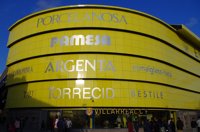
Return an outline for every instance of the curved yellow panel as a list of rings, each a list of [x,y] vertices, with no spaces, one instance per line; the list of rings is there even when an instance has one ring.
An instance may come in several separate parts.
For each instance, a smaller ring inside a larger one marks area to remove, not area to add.
[[[131,10],[114,7],[94,6],[77,6],[73,7],[62,7],[44,11],[33,14],[19,21],[10,28],[10,33],[7,46],[10,48],[7,63],[8,71],[6,87],[8,87],[7,108],[44,107],[132,107],[185,109],[200,110],[200,104],[199,87],[200,85],[200,50],[196,48],[193,43],[198,43],[191,38],[187,39],[187,31],[184,40],[177,31],[169,25],[154,17],[143,13]]]
[[[115,79],[125,79],[147,81],[161,83],[168,85],[171,85],[191,90],[195,91],[199,91],[199,87],[200,83],[199,78],[167,65],[162,63],[146,59],[134,57],[114,55],[109,55],[87,54],[78,54],[74,55],[65,55],[44,57],[40,58],[34,59],[29,60],[15,64],[9,67],[8,74],[7,85],[23,82],[30,81],[38,81],[52,79],[62,79],[87,78],[94,78]],[[20,81],[16,78],[25,78]]]
[[[163,108],[168,108],[185,109],[183,108],[192,109],[200,109],[199,102],[200,104],[200,98],[199,94],[180,90],[165,86],[153,84],[138,82],[116,81],[90,80],[66,80],[64,81],[51,81],[35,83],[24,84],[15,86],[9,88],[9,92],[7,98],[7,108],[32,107],[140,107]]]
[[[118,10],[110,8],[110,9],[101,7],[103,9],[97,8],[85,8],[87,7],[81,8],[74,8],[76,9],[70,8],[71,9],[66,8],[62,8],[61,10],[56,9],[49,12],[44,12],[36,14],[21,22],[11,29],[9,37],[8,46],[14,42],[31,35],[40,33],[48,31],[54,31],[60,29],[71,29],[76,28],[74,29],[87,28],[106,28],[113,29],[127,30],[140,33],[149,35],[165,41],[184,51],[190,55],[200,60],[200,51],[187,44],[187,42],[183,41],[175,32],[170,26],[159,20],[149,15],[145,15],[141,13],[134,11],[126,11]],[[198,57],[193,51],[198,51]]]
[[[139,35],[123,32],[104,30],[71,30],[69,31],[62,31],[44,34],[29,38],[23,40],[11,47],[9,53],[7,63],[8,65],[14,62],[24,59],[51,54],[67,53],[86,52],[94,52],[117,53],[123,53],[133,55],[137,55],[149,57],[161,60],[169,63],[198,75],[200,75],[199,66],[200,68],[200,63],[194,60],[182,53],[174,49],[166,44],[154,39]],[[25,51],[32,51],[30,52],[23,52]],[[69,40],[73,40],[73,42]]]

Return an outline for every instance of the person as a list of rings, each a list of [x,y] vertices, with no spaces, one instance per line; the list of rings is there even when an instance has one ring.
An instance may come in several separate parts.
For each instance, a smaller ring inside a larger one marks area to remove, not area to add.
[[[118,115],[116,120],[117,124],[117,127],[120,128],[121,126],[121,121],[122,123],[120,116]]]
[[[9,132],[16,132],[15,126],[14,125],[12,121],[10,124],[9,122],[8,131]]]
[[[128,128],[128,132],[134,132],[134,129],[132,121],[129,119],[128,118],[128,123],[127,124]]]
[[[72,122],[68,117],[65,122],[66,126],[66,128],[67,132],[71,132],[72,124]]]
[[[179,116],[177,119],[176,125],[178,132],[182,132],[183,130],[183,126],[184,126],[182,121]]]
[[[191,125],[192,131],[195,132],[196,132],[197,123],[196,122],[194,118],[192,118]]]
[[[54,128],[54,132],[58,132],[58,126],[57,126],[59,119],[57,115],[56,118],[53,123]]]
[[[20,132],[20,122],[19,118],[16,118],[15,122],[14,123],[15,128],[16,132]]]
[[[200,132],[200,117],[199,115],[197,122],[196,120],[198,131],[199,132]]]
[[[152,132],[159,132],[159,127],[158,122],[156,117],[152,117],[150,123],[150,128]]]
[[[141,118],[139,121],[139,127],[138,132],[144,132],[144,122]]]
[[[172,118],[171,117],[168,121],[168,131],[171,132],[175,132],[175,124]]]
[[[57,123],[58,132],[64,132],[65,130],[65,122],[63,118],[61,117],[60,117]]]
[[[151,132],[151,125],[148,119],[145,119],[144,122],[144,131],[147,132]]]
[[[123,128],[127,128],[127,118],[124,114],[122,118],[123,118]]]
[[[104,123],[104,128],[109,128],[109,123],[110,125],[109,120],[105,120]]]
[[[86,131],[87,132],[87,121],[83,119],[79,119],[80,121],[80,132],[85,132]]]
[[[41,125],[41,131],[45,131],[45,122],[46,121],[42,120]]]

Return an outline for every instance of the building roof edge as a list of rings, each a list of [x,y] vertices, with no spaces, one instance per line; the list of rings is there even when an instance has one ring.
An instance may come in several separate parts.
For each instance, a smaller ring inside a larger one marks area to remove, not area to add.
[[[182,25],[170,25],[175,28],[178,35],[182,37],[188,41],[192,43],[192,45],[194,45],[199,48],[200,48],[200,38],[185,26],[186,25],[180,24]]]
[[[97,5],[87,4],[83,5],[75,5],[63,6],[52,8],[47,9],[36,12],[26,16],[22,18],[17,21],[11,26],[10,27],[8,30],[10,31],[19,24],[24,21],[38,15],[50,12],[61,10],[67,9],[84,8],[100,8],[109,9],[118,10],[134,13],[139,14],[152,19],[161,23],[166,26],[172,30],[173,30],[175,29],[170,26],[170,25],[158,18],[146,13],[132,9],[123,7],[116,6],[102,5]]]

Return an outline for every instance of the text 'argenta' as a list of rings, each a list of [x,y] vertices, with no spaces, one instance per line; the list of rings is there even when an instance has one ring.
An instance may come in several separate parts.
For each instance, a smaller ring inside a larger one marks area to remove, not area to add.
[[[85,71],[98,71],[103,72],[110,71],[114,72],[115,70],[115,68],[112,62],[113,61],[105,60],[68,60],[64,61],[59,61],[53,62],[49,62],[45,70],[45,73],[52,72],[71,72],[78,71],[76,72]]]

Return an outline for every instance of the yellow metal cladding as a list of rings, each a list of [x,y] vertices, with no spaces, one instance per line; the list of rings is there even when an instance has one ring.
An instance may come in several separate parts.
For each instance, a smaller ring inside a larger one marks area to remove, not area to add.
[[[132,31],[146,34],[163,40],[180,49],[185,49],[187,53],[194,57],[198,58],[200,61],[200,51],[190,46],[175,33],[174,29],[160,20],[155,18],[151,16],[137,11],[122,9],[122,10],[115,8],[110,8],[110,9],[102,7],[97,8],[88,6],[88,8],[79,8],[75,7],[75,10],[73,7],[59,8],[54,10],[50,10],[47,12],[37,13],[32,16],[36,17],[26,17],[30,19],[21,20],[20,24],[17,25],[10,29],[11,30],[8,43],[8,46],[13,43],[22,38],[35,34],[59,29],[82,28],[107,28],[120,29]],[[193,53],[194,50],[198,52],[198,54]],[[188,51],[189,48],[193,52]]]
[[[17,43],[11,47],[9,53],[7,63],[8,65],[15,62],[20,60],[47,54],[69,53],[80,52],[98,52],[119,53],[123,53],[133,55],[138,55],[153,58],[164,61],[191,72],[200,76],[200,72],[199,67],[200,67],[200,63],[194,60],[182,53],[169,46],[166,44],[152,38],[147,37],[136,34],[129,33],[116,31],[102,30],[71,30],[67,31],[63,31],[48,33],[29,38],[26,39]],[[93,36],[92,40],[93,44],[87,45],[86,42],[82,45],[80,44],[76,46],[74,42],[72,47],[69,43],[68,45],[62,44],[61,40],[65,37],[76,35],[82,35],[86,38],[89,34],[90,36],[92,32]],[[104,36],[108,36],[110,40],[110,43],[101,44]],[[95,44],[98,40],[100,44]],[[32,52],[24,52],[24,50],[30,51]],[[193,64],[192,66],[191,68],[191,64]]]
[[[19,21],[10,28],[10,34],[8,43],[9,51],[7,62],[8,69],[7,84],[8,89],[7,108],[46,107],[130,107],[187,109],[200,110],[200,52],[198,47],[198,42],[195,41],[195,46],[179,36],[174,28],[158,19],[146,14],[132,10],[115,7],[103,6],[91,6],[84,6],[62,7],[39,12],[31,15]]]
[[[51,81],[35,83],[24,84],[10,87],[8,97],[9,98],[7,108],[22,107],[119,107],[142,107],[149,108],[147,107],[164,108],[174,108],[181,109],[179,108],[196,109],[200,109],[200,107],[197,100],[200,100],[200,96],[196,93],[192,93],[176,89],[173,89],[170,87],[160,85],[144,83],[140,82],[132,82],[112,81],[90,80],[79,80],[73,81],[67,80],[69,81]]]
[[[7,85],[23,82],[30,81],[36,81],[53,79],[73,79],[80,78],[85,79],[90,78],[113,79],[120,79],[137,80],[155,82],[162,83],[167,85],[171,85],[195,91],[199,91],[199,77],[194,76],[182,71],[159,62],[147,59],[135,57],[115,55],[100,55],[90,54],[92,55],[86,54],[78,54],[74,55],[60,55],[48,57],[43,57],[29,60],[12,65],[9,69],[8,74],[8,81]],[[20,78],[25,78],[21,80]]]

